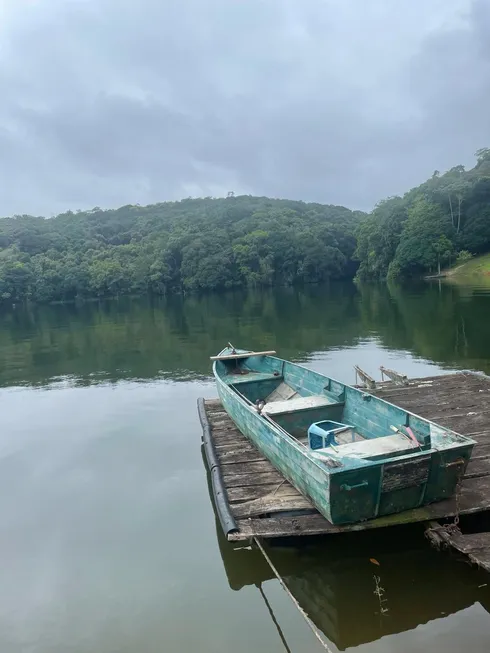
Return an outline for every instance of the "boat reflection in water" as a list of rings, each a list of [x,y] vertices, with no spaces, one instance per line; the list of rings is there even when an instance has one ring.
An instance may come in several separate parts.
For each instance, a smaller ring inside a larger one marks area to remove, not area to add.
[[[266,547],[271,559],[294,596],[320,631],[340,650],[374,641],[384,636],[408,631],[436,619],[442,619],[477,603],[490,613],[490,584],[488,575],[431,548],[424,538],[422,526],[408,526],[395,529],[336,535],[319,538],[297,539],[278,544],[271,541]],[[216,518],[217,539],[230,589],[237,591],[246,586],[257,586],[260,590],[263,583],[274,578],[273,572],[258,549],[227,541]],[[375,591],[377,582],[384,591],[382,605]],[[273,605],[266,604],[274,621]],[[280,623],[275,622],[281,636]]]
[[[488,576],[429,548],[424,542],[421,529],[400,529],[389,535],[385,532],[332,536],[298,547],[278,547],[273,545],[268,548],[269,555],[293,595],[317,627],[340,650],[374,641],[382,637],[410,630],[435,619],[443,618],[479,602],[490,613],[490,587],[480,587],[488,581]],[[217,520],[217,536],[222,558],[230,588],[238,592],[243,586],[254,585],[260,588],[263,583],[274,578],[272,571],[258,549],[230,543],[225,538]],[[375,591],[377,584],[384,590],[381,603]],[[375,550],[377,558],[371,558]]]

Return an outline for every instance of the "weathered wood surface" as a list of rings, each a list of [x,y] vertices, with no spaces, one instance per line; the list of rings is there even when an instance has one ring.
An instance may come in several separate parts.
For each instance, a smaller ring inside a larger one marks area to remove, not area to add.
[[[307,499],[294,489],[261,453],[238,431],[217,399],[205,401],[206,410],[232,512],[240,530],[229,535],[229,539],[242,540],[255,536],[267,538],[297,535],[315,535],[368,529],[451,517],[458,513],[455,498],[416,509],[352,525],[333,526],[318,513]],[[477,442],[463,481],[459,499],[459,513],[467,514],[490,510],[490,378],[474,374],[460,373],[451,375],[412,380],[408,385],[401,386],[391,382],[379,384],[374,394],[416,414],[470,436]],[[294,517],[287,513],[298,511]]]
[[[409,385],[409,380],[407,376],[399,373],[397,371],[386,368],[384,366],[380,366],[381,375],[384,382],[384,376],[386,376],[397,385]]]
[[[358,366],[356,365],[355,364],[354,369],[356,373],[356,378],[358,377],[363,381],[367,388],[374,389],[376,388],[376,383],[374,379]]]
[[[263,412],[269,415],[275,415],[283,413],[287,413],[293,411],[308,410],[308,409],[327,406],[333,404],[332,400],[325,396],[305,396],[307,397],[298,396],[298,397],[277,401],[268,402],[263,409]]]
[[[490,573],[490,532],[482,532],[484,533],[466,534],[457,534],[451,537],[450,542],[451,546],[465,555],[473,562]]]
[[[229,354],[223,355],[211,356],[209,360],[216,361],[221,361],[242,359],[249,358],[255,356],[269,356],[277,354],[275,350],[268,350],[266,351],[253,351],[242,353]]]
[[[426,535],[433,545],[437,548],[447,548],[455,550],[467,557],[469,561],[477,565],[486,571],[490,573],[490,532],[485,532],[466,534],[459,531],[453,532],[450,528],[449,530],[436,521],[432,521],[428,523],[426,530]]]

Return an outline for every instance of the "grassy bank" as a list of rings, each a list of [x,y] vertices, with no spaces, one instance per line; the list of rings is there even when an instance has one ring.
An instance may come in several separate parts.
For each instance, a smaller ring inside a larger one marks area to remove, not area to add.
[[[453,277],[472,277],[476,276],[481,277],[490,277],[490,253],[474,258],[461,265],[458,265],[453,268],[446,271],[446,276]]]
[[[445,270],[442,275],[449,281],[462,284],[473,284],[482,285],[486,287],[490,287],[490,253],[473,258],[465,263],[461,264],[449,269]]]

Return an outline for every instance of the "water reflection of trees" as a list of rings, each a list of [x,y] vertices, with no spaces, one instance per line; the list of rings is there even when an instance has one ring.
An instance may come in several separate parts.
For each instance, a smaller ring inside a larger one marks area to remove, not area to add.
[[[393,286],[371,286],[361,288],[363,320],[364,325],[371,324],[373,329],[378,333],[384,346],[394,349],[407,349],[415,354],[442,364],[457,366],[490,372],[490,343],[487,334],[487,316],[490,305],[490,295],[471,292],[467,289],[434,283],[430,285],[426,284],[410,289]]]
[[[487,333],[488,296],[451,286],[427,285],[409,289],[381,285],[356,287],[351,284],[333,284],[329,286],[311,286],[301,289],[287,288],[244,293],[229,293],[186,298],[172,297],[151,301],[127,299],[107,302],[39,307],[18,307],[4,313],[0,320],[0,379],[3,384],[24,383],[42,384],[58,377],[72,377],[77,383],[88,384],[104,380],[168,378],[177,380],[209,377],[209,356],[231,339],[237,345],[261,348],[276,348],[284,358],[305,361],[313,352],[354,346],[369,337],[376,336],[384,347],[411,351],[416,355],[450,366],[460,366],[490,371],[490,344]]]

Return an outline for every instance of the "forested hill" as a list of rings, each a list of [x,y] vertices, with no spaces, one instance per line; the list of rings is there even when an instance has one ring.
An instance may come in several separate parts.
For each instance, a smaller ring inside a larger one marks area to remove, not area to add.
[[[437,170],[426,182],[411,190],[402,197],[393,197],[381,202],[361,225],[357,233],[358,245],[356,255],[361,263],[357,275],[360,280],[407,279],[438,271],[440,267],[456,262],[463,262],[473,255],[490,251],[490,148],[483,148],[476,153],[477,161],[475,167],[467,171],[460,164],[441,175]]]
[[[442,175],[436,170],[431,178],[402,197],[393,197],[379,203],[369,215],[342,207],[250,196],[192,199],[146,206],[130,205],[114,210],[102,210],[97,207],[89,211],[68,212],[49,219],[24,215],[0,219],[0,302],[8,303],[28,300],[44,302],[138,294],[159,294],[206,291],[249,286],[288,285],[354,277],[356,273],[359,280],[407,279],[438,271],[440,267],[490,251],[490,147],[478,150],[476,166],[467,172],[460,164]]]
[[[216,290],[236,287],[313,282],[354,276],[357,266],[353,258],[356,245],[355,232],[364,214],[341,207],[247,196],[222,199],[190,199],[141,207],[130,205],[114,210],[93,209],[85,212],[65,213],[49,219],[24,215],[0,220],[0,302],[15,302],[27,300],[43,302],[147,293],[159,294]]]

